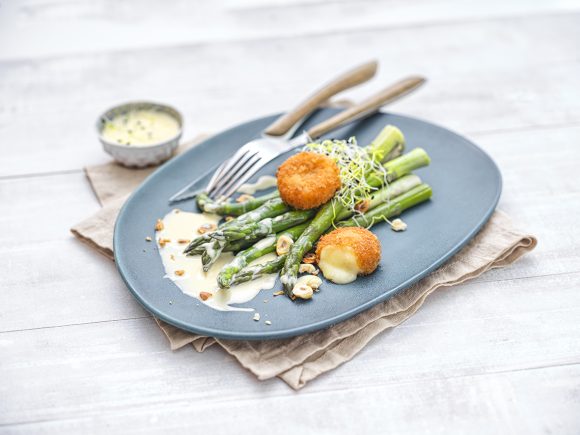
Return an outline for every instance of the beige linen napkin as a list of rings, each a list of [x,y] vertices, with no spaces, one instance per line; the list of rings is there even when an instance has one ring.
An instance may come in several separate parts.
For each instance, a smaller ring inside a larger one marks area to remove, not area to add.
[[[451,286],[475,278],[490,269],[509,265],[536,246],[537,241],[535,237],[514,229],[509,219],[504,213],[496,211],[490,220],[472,241],[442,267],[411,287],[386,301],[350,319],[328,329],[289,339],[262,341],[235,341],[218,339],[191,334],[156,319],[168,339],[173,350],[191,344],[199,352],[216,343],[239,361],[241,365],[253,373],[261,380],[278,376],[294,389],[302,388],[307,382],[353,358],[371,339],[386,329],[399,325],[414,314],[432,292],[439,288]],[[127,169],[113,163],[103,165],[86,167],[86,174],[103,208],[95,214],[71,229],[74,235],[113,260],[113,230],[117,214],[129,194],[153,169]],[[181,152],[195,142],[191,142],[180,147]]]

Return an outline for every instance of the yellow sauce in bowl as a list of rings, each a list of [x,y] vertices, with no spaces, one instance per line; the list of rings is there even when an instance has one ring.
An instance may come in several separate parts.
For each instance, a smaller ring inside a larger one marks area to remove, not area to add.
[[[101,132],[102,138],[110,142],[122,145],[138,147],[143,147],[155,145],[168,140],[176,136],[180,131],[180,125],[177,119],[165,112],[151,109],[134,109],[125,113],[119,114],[106,121]]]

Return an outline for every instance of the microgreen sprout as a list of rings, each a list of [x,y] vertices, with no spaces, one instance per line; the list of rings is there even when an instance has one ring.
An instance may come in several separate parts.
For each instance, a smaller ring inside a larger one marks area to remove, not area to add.
[[[344,207],[356,213],[360,213],[355,206],[361,202],[371,198],[372,192],[387,185],[386,169],[381,164],[374,161],[372,157],[365,148],[358,146],[355,138],[352,137],[347,140],[325,140],[321,142],[313,142],[309,143],[304,147],[303,151],[313,152],[326,155],[335,161],[339,169],[342,186],[333,199],[333,208],[336,201],[339,201]],[[368,174],[381,174],[384,181],[383,186],[375,187],[369,185],[367,178]]]

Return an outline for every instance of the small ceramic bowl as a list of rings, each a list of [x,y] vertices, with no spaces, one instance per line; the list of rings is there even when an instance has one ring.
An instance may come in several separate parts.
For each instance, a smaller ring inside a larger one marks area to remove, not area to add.
[[[143,167],[160,164],[171,157],[177,148],[182,135],[183,123],[183,119],[180,113],[175,109],[169,106],[151,102],[139,101],[141,102],[131,102],[111,108],[102,114],[97,121],[96,126],[100,141],[105,151],[121,164],[128,167]],[[133,110],[154,110],[164,112],[172,117],[178,122],[179,130],[176,135],[168,139],[155,144],[144,146],[129,146],[110,141],[103,137],[103,129],[107,121]]]

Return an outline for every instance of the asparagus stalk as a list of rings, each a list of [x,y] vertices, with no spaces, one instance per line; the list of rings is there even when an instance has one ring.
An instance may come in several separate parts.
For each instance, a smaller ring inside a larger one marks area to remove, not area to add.
[[[213,234],[211,240],[202,245],[203,249],[201,253],[202,267],[204,272],[208,272],[211,266],[217,259],[224,249],[226,244],[225,239],[223,235],[217,234]]]
[[[385,221],[392,217],[400,214],[405,210],[431,198],[432,194],[432,188],[428,185],[423,183],[397,197],[392,201],[383,204],[377,207],[372,209],[365,213],[337,223],[337,227],[350,227],[355,226],[369,228],[379,222]]]
[[[421,183],[421,179],[417,175],[411,174],[403,177],[376,191],[372,194],[366,209],[370,210],[408,191]],[[340,221],[348,218],[357,213],[347,209],[335,217],[334,221]]]
[[[197,198],[198,207],[205,212],[221,215],[236,216],[240,216],[259,207],[268,201],[279,197],[279,192],[276,190],[270,193],[238,203],[237,202],[213,201],[204,193],[200,194]]]
[[[282,268],[286,259],[287,254],[284,254],[270,261],[260,264],[245,267],[233,276],[230,283],[230,287],[236,285],[256,279],[264,275],[279,272]]]
[[[386,125],[376,138],[371,142],[367,148],[367,150],[373,161],[378,162],[385,162],[400,156],[403,152],[405,147],[405,140],[401,131],[397,127],[390,125]]]
[[[241,239],[248,240],[252,240],[259,239],[304,222],[314,215],[314,210],[294,210],[272,218],[267,218],[257,222],[253,222],[238,226],[231,226],[217,231],[223,234],[227,242],[233,242]]]
[[[421,184],[393,199],[388,203],[382,204],[377,207],[372,209],[361,215],[345,221],[338,222],[337,227],[359,226],[369,228],[374,225],[399,214],[405,210],[429,199],[432,194],[431,188],[426,184]],[[282,255],[271,261],[262,264],[246,267],[234,275],[230,283],[231,286],[256,279],[266,274],[275,273],[282,270],[288,255]]]
[[[283,202],[280,198],[275,198],[267,201],[259,207],[242,215],[231,221],[223,224],[220,228],[221,229],[227,228],[231,226],[238,226],[246,223],[259,221],[266,218],[275,217],[284,213],[290,210],[290,207]],[[190,255],[191,255],[196,248],[211,241],[211,232],[200,236],[192,240],[189,245],[185,248],[184,253]]]
[[[238,226],[230,226],[222,230],[218,230],[210,235],[211,241],[202,245],[203,250],[202,255],[202,263],[204,271],[208,271],[211,266],[217,259],[228,244],[240,240],[255,241],[302,223],[310,219],[314,213],[314,210],[297,210],[288,212],[274,218],[267,218],[260,221]]]
[[[347,210],[345,206],[336,200],[333,200],[325,205],[320,209],[310,225],[293,245],[286,259],[281,278],[286,294],[290,296],[293,288],[296,285],[299,266],[302,259],[306,252],[310,250],[316,241],[334,222],[335,216],[339,216]],[[408,174],[413,170],[429,164],[430,160],[426,152],[422,148],[417,148],[408,153],[384,164],[385,173],[381,174],[373,174],[368,177],[368,181],[371,186],[380,186],[384,181],[391,182],[404,175]]]
[[[415,148],[407,153],[383,164],[384,171],[377,172],[369,175],[367,178],[368,183],[373,187],[381,187],[385,182],[389,183],[411,173],[413,170],[430,165],[430,158],[423,148]]]
[[[218,275],[217,279],[218,283],[221,288],[229,288],[233,279],[234,275],[247,266],[251,262],[261,257],[270,253],[275,252],[278,239],[282,236],[287,236],[294,241],[304,230],[308,225],[308,223],[303,223],[275,235],[271,235],[259,241],[252,246],[239,252],[235,257],[233,261],[223,267]]]

